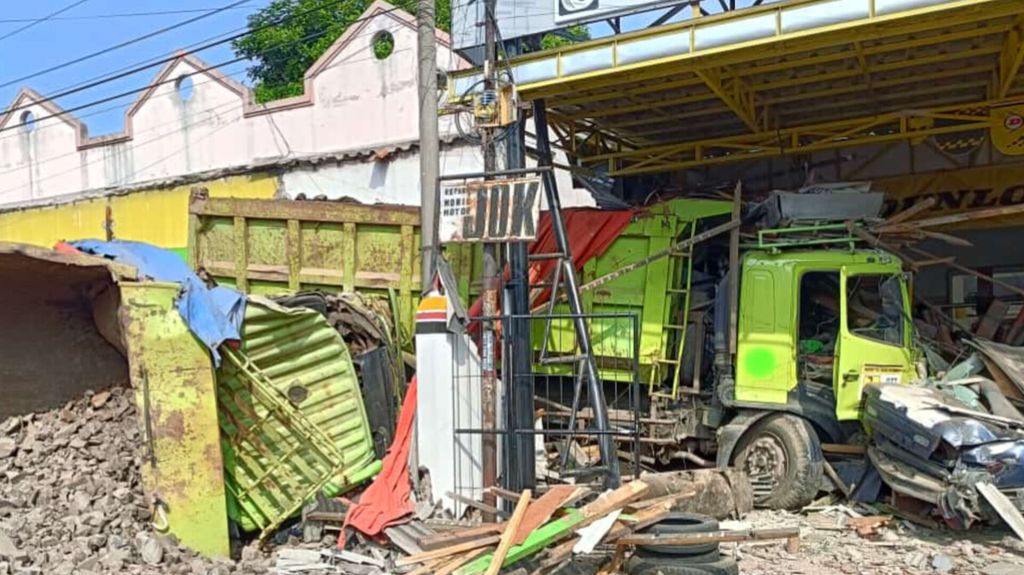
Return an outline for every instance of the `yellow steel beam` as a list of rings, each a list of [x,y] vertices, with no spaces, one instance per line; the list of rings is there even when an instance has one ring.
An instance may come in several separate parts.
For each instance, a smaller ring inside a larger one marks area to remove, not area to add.
[[[692,51],[687,53],[626,64],[614,64],[609,68],[571,75],[561,74],[557,77],[520,86],[520,91],[528,98],[535,97],[530,92],[548,86],[560,86],[564,89],[571,89],[566,82],[587,80],[693,60],[694,67],[723,66],[741,62],[849,43],[858,38],[913,34],[1024,13],[1024,4],[1017,0],[955,0],[947,3],[922,7],[794,32],[778,32],[774,35],[744,42]],[[701,18],[701,22],[688,22],[655,28],[632,34],[627,34],[536,54],[516,61],[527,62],[551,58],[560,59],[562,55],[608,46],[615,52],[621,43],[653,36],[685,30],[691,34],[691,41],[696,27],[724,20],[741,20],[755,13],[759,9],[749,9],[730,13],[722,17]],[[818,0],[799,0],[760,7],[767,10],[780,10],[792,8],[794,4],[809,4],[822,3]],[[571,90],[590,89],[584,82]]]
[[[672,162],[662,162],[654,165],[638,167],[631,166],[610,170],[609,176],[622,176],[682,170],[698,167],[739,162],[778,156],[788,154],[800,154],[832,149],[843,148],[914,139],[943,134],[950,134],[975,129],[986,129],[989,124],[986,118],[971,125],[936,127],[911,132],[901,131],[888,134],[877,134],[837,139],[825,139],[806,144],[791,141],[787,144],[786,139],[781,140],[780,144],[774,147],[766,146],[755,148],[746,153],[717,156],[707,156],[706,151],[707,147],[698,145],[691,148],[697,152],[692,159]]]
[[[976,74],[991,72],[995,66],[990,63],[925,74],[918,74],[908,77],[904,77],[875,81],[872,86],[861,84],[854,84],[819,90],[800,92],[795,94],[775,97],[770,97],[763,99],[766,104],[775,104],[830,97],[845,94],[862,92],[874,89],[880,89],[897,86],[903,86],[944,79],[954,78]]]
[[[858,106],[869,106],[876,101],[885,101],[898,100],[936,94],[940,95],[958,90],[987,87],[989,83],[988,79],[958,83],[942,84],[925,86],[911,90],[903,90],[896,92],[878,94],[872,97],[859,98],[850,100],[842,99],[833,100],[814,105],[804,105],[780,110],[779,115],[784,117],[799,116],[805,117],[815,112]]]
[[[993,102],[982,101],[948,106],[943,108],[892,112],[865,118],[849,119],[785,129],[767,133],[744,134],[711,140],[668,144],[636,150],[624,151],[581,158],[586,162],[609,160],[640,159],[664,153],[688,153],[697,148],[703,148],[738,145],[761,146],[764,142],[776,139],[796,141],[803,137],[844,142],[862,133],[879,132],[878,126],[898,126],[900,132],[909,137],[916,137],[933,133],[945,133],[987,127],[989,119],[987,109]],[[911,129],[909,119],[914,117],[927,118],[943,117],[960,119],[960,123],[934,128],[940,132],[931,132],[927,129]],[[885,137],[883,133],[877,137]],[[956,129],[946,130],[951,127]]]
[[[754,132],[758,131],[757,117],[755,106],[755,95],[739,78],[723,83],[720,69],[696,70],[697,74],[714,94]]]
[[[712,92],[697,94],[689,94],[679,97],[659,99],[654,99],[635,104],[620,106],[607,106],[598,109],[566,114],[567,118],[574,120],[599,118],[616,116],[636,112],[648,112],[657,108],[707,101],[716,100],[717,96]]]
[[[1016,25],[1007,32],[1007,36],[999,56],[998,80],[997,89],[994,95],[998,98],[1003,98],[1008,95],[1020,72],[1024,59],[1024,26],[1019,18]]]
[[[557,83],[545,87],[529,88],[528,98],[537,99],[562,94],[578,93],[581,89],[590,92],[611,88],[611,91],[558,100],[560,104],[575,105],[615,99],[627,94],[638,95],[661,91],[661,87],[669,89],[702,84],[699,78],[689,76],[695,66],[693,62],[685,62],[668,67],[635,70],[608,78],[588,79],[585,87],[578,89]],[[922,47],[947,45],[952,42],[967,39],[979,39],[983,37],[1000,34],[1010,29],[1012,24],[999,22],[964,30],[877,44],[864,48],[864,56],[869,57]],[[742,77],[748,78],[779,71],[793,70],[821,64],[827,64],[857,58],[852,49],[828,54],[808,54],[781,62],[777,57],[773,63],[756,65],[747,62],[742,69]],[[662,78],[675,78],[680,74],[687,74],[687,78],[668,81],[663,84],[631,89],[626,87],[636,83]],[[1001,49],[997,46],[982,48],[978,53],[996,53]],[[751,88],[761,92],[761,85],[755,82]],[[878,38],[893,35],[887,32],[873,37]],[[838,40],[832,46],[841,44]]]

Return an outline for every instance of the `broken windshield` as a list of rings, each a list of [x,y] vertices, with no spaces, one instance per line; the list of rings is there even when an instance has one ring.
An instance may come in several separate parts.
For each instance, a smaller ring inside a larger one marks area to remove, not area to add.
[[[884,274],[866,274],[851,277],[847,281],[847,325],[850,333],[873,340],[895,345],[903,345],[904,312],[900,276]]]

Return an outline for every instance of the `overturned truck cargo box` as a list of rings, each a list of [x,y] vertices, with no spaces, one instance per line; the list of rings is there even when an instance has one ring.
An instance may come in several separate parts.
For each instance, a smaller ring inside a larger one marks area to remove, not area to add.
[[[285,520],[298,512],[306,501],[322,491],[332,497],[375,475],[380,470],[353,362],[342,338],[321,314],[307,308],[287,308],[263,298],[251,297],[247,307],[240,349],[222,348],[226,360],[218,372],[218,399],[230,517],[245,531],[259,531],[264,538]]]
[[[133,387],[141,439],[139,472],[155,530],[175,536],[184,545],[204,555],[227,557],[230,551],[216,416],[214,375],[207,350],[192,336],[173,304],[179,285],[142,281],[136,268],[85,254],[61,252],[25,245],[0,243],[0,299],[3,319],[0,323],[0,385],[0,418],[59,408],[88,392],[128,386]]]

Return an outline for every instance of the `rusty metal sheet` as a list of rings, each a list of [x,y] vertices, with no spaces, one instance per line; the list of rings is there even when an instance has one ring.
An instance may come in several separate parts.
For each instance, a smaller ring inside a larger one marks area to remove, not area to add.
[[[120,285],[122,303],[120,314],[144,444],[142,470],[144,489],[154,508],[154,527],[174,535],[184,545],[206,556],[228,557],[230,552],[225,490],[213,368],[207,349],[193,337],[173,304],[181,286],[172,283],[124,282]]]

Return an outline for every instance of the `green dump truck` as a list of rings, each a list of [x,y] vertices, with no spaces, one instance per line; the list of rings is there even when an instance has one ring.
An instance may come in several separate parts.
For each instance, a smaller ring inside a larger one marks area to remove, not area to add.
[[[849,443],[862,429],[859,423],[861,392],[868,383],[906,382],[915,377],[917,357],[911,342],[908,283],[898,259],[884,251],[857,249],[853,237],[806,243],[789,239],[774,241],[768,232],[731,264],[724,236],[669,254],[582,295],[585,308],[590,313],[636,313],[640,345],[616,339],[635,336],[612,331],[593,334],[595,350],[637,350],[638,370],[602,369],[603,379],[629,382],[644,387],[639,440],[644,461],[655,464],[688,463],[732,465],[747,469],[755,483],[755,497],[765,506],[794,507],[809,503],[823,480],[822,444]],[[225,284],[264,294],[309,289],[357,291],[394,299],[400,321],[408,329],[419,290],[419,228],[416,210],[326,202],[196,198],[191,205],[190,257],[193,264]],[[581,284],[648,258],[729,218],[732,202],[679,200],[659,204],[637,216],[607,251],[582,267]],[[471,249],[464,247],[448,251],[464,299],[474,297],[479,260]],[[729,310],[729,282],[738,278],[738,308]],[[548,346],[573,347],[573,337],[548,338]],[[536,365],[536,372],[558,373],[559,367]],[[569,323],[551,329],[571,334]],[[569,349],[547,349],[544,353],[565,354]],[[544,338],[534,336],[533,345],[538,349]]]

